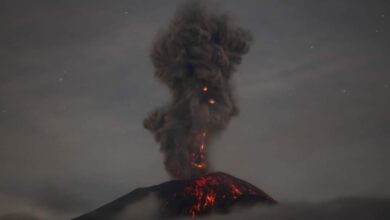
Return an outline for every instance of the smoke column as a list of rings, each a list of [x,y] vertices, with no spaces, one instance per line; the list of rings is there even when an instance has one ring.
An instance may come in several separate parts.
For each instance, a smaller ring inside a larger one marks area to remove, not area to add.
[[[228,124],[231,118],[239,113],[234,99],[230,80],[236,66],[241,63],[242,56],[248,52],[251,41],[251,36],[249,32],[232,24],[227,14],[219,14],[208,9],[206,3],[192,2],[182,6],[176,13],[168,28],[157,35],[151,51],[151,59],[155,68],[155,76],[163,83],[168,86],[173,97],[171,103],[152,112],[144,121],[144,127],[153,133],[157,142],[161,144],[161,150],[165,156],[164,164],[170,175],[174,178],[192,178],[207,173],[209,168],[206,156],[210,140],[223,130]]]

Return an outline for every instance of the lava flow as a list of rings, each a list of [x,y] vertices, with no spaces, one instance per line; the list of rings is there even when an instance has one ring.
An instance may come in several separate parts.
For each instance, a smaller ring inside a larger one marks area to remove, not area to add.
[[[250,205],[259,202],[265,204],[275,204],[276,201],[256,187],[242,180],[221,172],[205,174],[197,179],[177,181],[174,188],[170,188],[170,190],[164,190],[160,192],[160,199],[165,200],[166,207],[163,207],[165,211],[174,216],[181,215],[185,216],[189,214],[193,218],[199,215],[203,215],[212,212],[227,212],[230,207],[236,204],[245,204]]]

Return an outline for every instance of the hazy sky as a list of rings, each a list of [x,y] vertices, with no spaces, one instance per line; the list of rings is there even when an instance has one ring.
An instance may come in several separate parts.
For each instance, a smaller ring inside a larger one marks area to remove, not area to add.
[[[14,207],[4,207],[5,201],[23,201],[24,207],[42,207],[59,212],[79,214],[101,205],[138,187],[154,185],[170,179],[163,168],[163,157],[151,134],[142,127],[142,121],[148,113],[169,100],[168,89],[153,79],[153,69],[148,55],[155,34],[167,25],[179,1],[137,0],[95,1],[44,1],[0,0],[0,214]],[[250,182],[281,201],[315,201],[352,196],[379,196],[390,195],[390,114],[390,42],[390,5],[387,0],[370,1],[364,0],[296,0],[292,1],[270,0],[219,0],[221,8],[231,13],[238,23],[252,31],[255,40],[250,52],[246,55],[234,78],[241,114],[233,120],[228,129],[212,147],[211,162],[215,170],[227,172]]]

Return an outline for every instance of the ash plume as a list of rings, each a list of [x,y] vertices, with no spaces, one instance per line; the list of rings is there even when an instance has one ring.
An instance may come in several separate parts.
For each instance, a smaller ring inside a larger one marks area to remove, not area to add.
[[[155,76],[163,83],[168,86],[173,97],[171,103],[152,112],[144,121],[144,127],[153,133],[157,142],[161,144],[161,150],[165,156],[164,164],[169,174],[174,178],[192,178],[206,173],[209,168],[206,156],[208,145],[211,139],[226,127],[232,117],[238,115],[238,108],[235,102],[230,80],[236,68],[241,62],[242,56],[248,52],[252,39],[249,32],[233,24],[227,15],[211,11],[204,2],[191,2],[182,6],[176,13],[168,28],[158,35],[151,50],[151,59],[155,68]]]

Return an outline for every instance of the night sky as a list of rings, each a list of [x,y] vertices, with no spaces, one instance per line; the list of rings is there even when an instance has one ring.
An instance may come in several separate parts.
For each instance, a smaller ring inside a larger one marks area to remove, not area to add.
[[[11,211],[36,212],[68,218],[83,213],[125,194],[138,187],[154,185],[170,179],[163,166],[163,157],[152,135],[142,127],[142,122],[149,112],[170,100],[168,89],[153,77],[153,68],[149,58],[149,51],[156,33],[168,24],[179,1],[140,0],[90,1],[54,1],[0,0],[0,215]],[[390,196],[390,59],[390,3],[386,0],[314,0],[285,1],[277,0],[248,1],[218,0],[221,10],[228,11],[238,23],[252,32],[254,43],[234,77],[236,93],[241,111],[212,147],[210,158],[213,169],[229,173],[252,183],[279,200],[289,202],[326,200],[353,196],[370,197]]]

